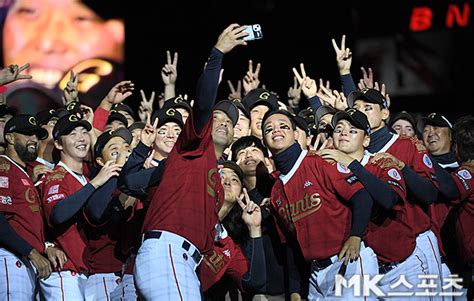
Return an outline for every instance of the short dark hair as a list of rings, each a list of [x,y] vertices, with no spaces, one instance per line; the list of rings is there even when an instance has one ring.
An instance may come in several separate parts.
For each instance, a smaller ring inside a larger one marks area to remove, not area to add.
[[[459,118],[454,125],[452,131],[454,143],[456,145],[456,149],[457,155],[461,163],[474,159],[474,117],[471,115],[467,115]]]
[[[297,129],[297,126],[293,116],[291,113],[285,110],[281,109],[278,110],[272,111],[267,111],[262,120],[262,126],[261,124],[262,130],[262,135],[264,130],[263,127],[266,120],[267,119],[271,116],[277,114],[281,114],[286,116],[290,120],[293,131]]]
[[[240,151],[245,149],[249,147],[255,147],[261,150],[266,158],[267,156],[268,158],[268,151],[267,149],[257,137],[253,136],[245,136],[240,138],[233,143],[231,148],[232,156],[231,160],[235,162],[237,161],[237,155]]]

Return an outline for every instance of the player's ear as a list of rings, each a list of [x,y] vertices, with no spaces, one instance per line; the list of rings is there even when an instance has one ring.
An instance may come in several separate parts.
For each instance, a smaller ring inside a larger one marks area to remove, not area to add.
[[[15,138],[13,133],[7,133],[5,136],[5,141],[8,143],[6,144],[14,145]]]
[[[62,149],[63,151],[63,148],[61,140],[60,141],[61,137],[59,140],[54,140],[54,144],[55,148],[61,151]]]
[[[388,109],[386,108],[382,108],[381,112],[382,116],[382,120],[385,121],[387,121],[390,115],[390,113]]]
[[[111,35],[112,37],[117,43],[122,44],[124,43],[125,35],[124,22],[120,20],[116,19],[112,19],[105,22],[105,25],[108,31]]]
[[[296,128],[294,131],[294,135],[295,141],[298,141],[300,133],[299,132]]]
[[[369,146],[370,142],[370,136],[367,134],[365,134],[363,142],[363,147],[366,148]]]

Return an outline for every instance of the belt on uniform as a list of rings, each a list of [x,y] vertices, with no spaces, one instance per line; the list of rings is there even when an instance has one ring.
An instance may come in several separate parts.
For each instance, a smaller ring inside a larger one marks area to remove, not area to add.
[[[143,240],[152,239],[160,239],[162,235],[162,231],[148,231],[144,233],[144,235]],[[197,265],[198,264],[199,264],[201,260],[201,256],[200,252],[196,249],[195,250],[191,256]],[[183,242],[181,246],[184,250],[188,252],[190,250],[191,244],[187,241],[183,239]]]
[[[318,271],[318,272],[326,268],[332,264],[333,263],[331,259],[331,257],[328,258],[320,260],[312,260],[311,262],[314,270]]]
[[[389,272],[390,271],[395,268],[405,260],[397,262],[393,262],[385,263],[379,262],[379,273],[381,274],[385,274]]]

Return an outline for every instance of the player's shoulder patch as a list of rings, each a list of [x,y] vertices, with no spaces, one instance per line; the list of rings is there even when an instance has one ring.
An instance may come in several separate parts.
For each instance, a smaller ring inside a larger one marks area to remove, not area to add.
[[[340,173],[347,174],[351,172],[349,168],[344,165],[343,165],[339,163],[337,163],[337,169]]]
[[[472,171],[467,170],[469,169],[463,168],[461,169],[456,172],[458,176],[466,180],[471,180],[472,178]]]
[[[8,172],[10,170],[11,166],[11,162],[7,159],[3,157],[0,157],[0,172]]]
[[[433,168],[433,164],[431,159],[427,153],[426,152],[423,156],[423,163],[429,168]]]
[[[401,180],[401,176],[399,172],[396,168],[391,168],[387,173],[391,178],[396,180],[399,181]]]

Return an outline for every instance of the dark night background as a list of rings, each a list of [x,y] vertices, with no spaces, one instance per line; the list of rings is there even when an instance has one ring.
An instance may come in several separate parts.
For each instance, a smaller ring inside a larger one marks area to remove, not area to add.
[[[261,24],[264,38],[250,43],[245,47],[238,47],[224,57],[224,80],[219,89],[219,98],[225,98],[229,92],[225,81],[229,79],[235,82],[245,74],[249,58],[262,64],[261,82],[286,100],[286,91],[293,82],[292,67],[304,62],[309,75],[314,78],[330,79],[332,88],[340,88],[340,82],[331,37],[339,43],[343,33],[347,35],[346,45],[351,48],[354,55],[351,69],[355,81],[361,77],[360,67],[373,67],[375,79],[386,84],[392,99],[392,112],[404,110],[416,112],[442,112],[452,119],[471,112],[473,96],[472,82],[473,36],[471,15],[467,27],[446,28],[446,17],[449,4],[457,4],[462,12],[465,2],[472,8],[472,1],[342,1],[300,1],[257,0],[227,1],[206,0],[192,2],[168,1],[156,1],[152,7],[128,5],[126,16],[126,76],[134,81],[138,89],[163,91],[160,70],[166,61],[165,50],[179,51],[177,93],[194,94],[195,84],[210,50],[222,30],[234,21],[240,24]],[[428,31],[410,32],[410,17],[413,7],[428,6],[433,12],[432,26]],[[139,93],[135,93],[131,102],[139,101]]]

